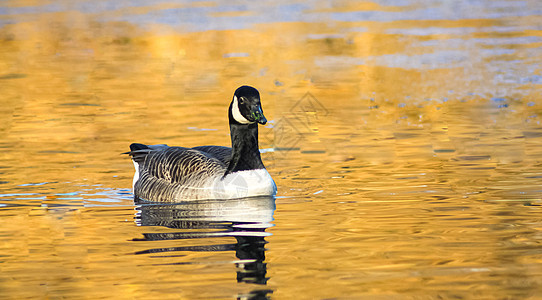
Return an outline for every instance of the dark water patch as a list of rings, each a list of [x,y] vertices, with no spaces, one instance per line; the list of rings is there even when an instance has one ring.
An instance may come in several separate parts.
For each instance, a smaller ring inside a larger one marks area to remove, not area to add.
[[[39,151],[36,153],[53,154],[80,154],[81,152],[68,151],[62,150],[41,150],[43,151]]]
[[[301,153],[306,154],[322,154],[327,152],[324,150],[303,150],[305,151],[301,151]]]
[[[526,138],[538,138],[542,137],[542,128],[539,129],[541,130],[535,131],[524,131],[523,134],[525,137]]]
[[[102,106],[98,104],[86,103],[70,102],[68,103],[63,103],[59,105],[64,106],[73,106],[75,107],[80,106],[84,106],[97,107]]]
[[[434,149],[433,151],[436,153],[453,153],[457,150],[453,149]]]
[[[25,74],[13,73],[9,73],[11,74],[0,75],[0,80],[16,79],[25,78],[28,76]]]
[[[483,160],[490,160],[491,158],[491,156],[487,155],[470,155],[466,156],[458,156],[457,159],[462,160],[470,161]]]

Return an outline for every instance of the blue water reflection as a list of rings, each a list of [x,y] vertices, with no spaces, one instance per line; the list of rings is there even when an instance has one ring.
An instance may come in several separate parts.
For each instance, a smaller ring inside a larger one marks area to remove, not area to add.
[[[138,24],[164,24],[192,31],[219,30],[248,28],[256,24],[280,22],[320,22],[324,20],[346,22],[373,21],[384,22],[411,20],[446,20],[491,19],[515,17],[538,16],[542,14],[542,7],[535,0],[527,1],[436,1],[432,0],[420,1],[379,1],[368,7],[360,6],[358,9],[352,4],[312,0],[313,1],[280,1],[271,3],[249,2],[232,3],[224,1],[217,1],[212,4],[200,1],[177,1],[161,2],[150,4],[146,1],[78,1],[67,6],[61,2],[32,6],[8,6],[0,7],[0,15],[9,16],[0,21],[1,26],[24,19],[31,18],[36,14],[51,13],[69,10],[89,14],[99,15],[100,21],[126,21]],[[343,6],[351,8],[344,12]]]

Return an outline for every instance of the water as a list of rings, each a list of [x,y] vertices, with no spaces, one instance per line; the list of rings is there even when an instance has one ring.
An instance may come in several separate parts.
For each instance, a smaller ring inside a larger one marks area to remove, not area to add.
[[[0,9],[0,187],[0,290],[3,299],[55,298],[268,299],[410,299],[542,299],[542,88],[542,7],[539,1],[426,1],[368,2],[318,1],[260,3],[179,1],[149,4],[145,1],[58,1],[47,3],[28,1],[5,1]],[[235,88],[245,83],[259,88],[268,125],[259,128],[262,157],[278,187],[277,199],[258,198],[224,202],[205,201],[172,205],[134,204],[130,190],[134,168],[124,153],[131,142],[194,146],[211,144],[230,145],[226,111]]]

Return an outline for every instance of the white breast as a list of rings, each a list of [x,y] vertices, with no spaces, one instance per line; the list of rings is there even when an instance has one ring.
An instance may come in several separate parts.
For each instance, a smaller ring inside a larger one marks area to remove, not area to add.
[[[248,170],[232,173],[223,178],[218,178],[214,180],[212,188],[212,198],[219,199],[228,199],[261,196],[271,196],[275,195],[277,190],[275,183],[266,169],[259,169],[255,170]]]

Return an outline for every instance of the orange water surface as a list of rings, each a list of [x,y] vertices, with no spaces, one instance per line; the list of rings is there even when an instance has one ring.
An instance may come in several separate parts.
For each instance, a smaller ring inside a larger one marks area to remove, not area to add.
[[[457,1],[416,0],[369,1],[168,1],[55,1],[9,0],[0,2],[0,298],[11,299],[135,299],[542,299],[542,26],[542,5],[539,0]],[[268,124],[260,128],[260,147],[265,165],[278,185],[278,197],[180,203],[175,205],[135,204],[131,192],[133,165],[124,153],[132,142],[189,146],[230,144],[227,109],[234,90],[243,83],[259,88]]]

